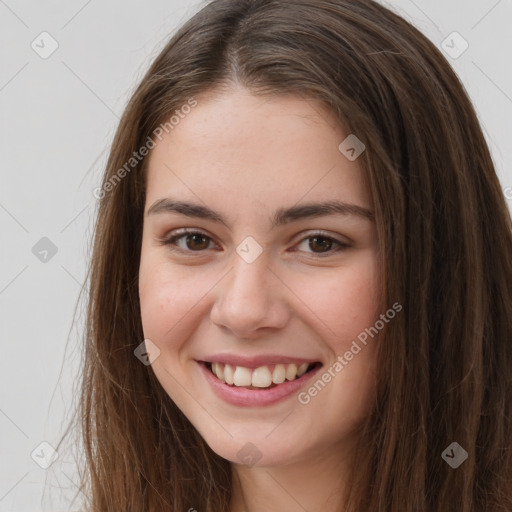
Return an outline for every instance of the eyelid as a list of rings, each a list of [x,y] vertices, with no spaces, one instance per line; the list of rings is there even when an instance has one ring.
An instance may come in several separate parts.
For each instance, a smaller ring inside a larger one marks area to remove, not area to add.
[[[211,242],[216,243],[214,239],[211,235],[204,231],[196,228],[178,228],[180,229],[173,230],[171,235],[167,235],[157,239],[160,244],[168,246],[171,250],[183,253],[190,255],[200,255],[206,251],[204,250],[199,251],[185,250],[180,248],[173,243],[177,240],[188,235],[201,235],[210,240]]]
[[[300,237],[294,245],[294,247],[303,243],[312,238],[316,237],[316,236],[328,239],[332,241],[335,247],[330,249],[324,253],[324,252],[317,253],[313,252],[306,252],[307,256],[306,257],[310,259],[319,259],[333,257],[346,250],[352,247],[351,243],[341,241],[337,237],[326,231],[319,229],[300,233]],[[305,252],[295,248],[290,251],[300,253]]]
[[[170,246],[168,247],[174,251],[189,255],[199,256],[203,254],[207,249],[196,251],[182,249],[174,244],[175,241],[185,236],[198,234],[208,238],[211,242],[216,243],[213,237],[203,230],[195,228],[180,228],[173,231],[172,234],[158,239],[159,244]],[[339,245],[338,249],[330,250],[325,253],[308,253],[317,257],[327,257],[346,249],[352,247],[351,243],[341,241],[337,237],[326,231],[319,229],[302,232],[297,235],[298,239],[294,245],[297,245],[308,240],[310,238],[317,236],[327,238],[333,241],[335,245]],[[301,252],[296,249],[290,252]]]
[[[354,243],[346,237],[347,241],[343,241],[340,239],[341,235],[334,234],[328,231],[320,229],[313,229],[311,230],[307,230],[298,234],[297,237],[301,237],[298,240],[299,242],[305,239],[310,238],[315,236],[319,236],[331,239],[339,244],[343,246],[348,246]]]

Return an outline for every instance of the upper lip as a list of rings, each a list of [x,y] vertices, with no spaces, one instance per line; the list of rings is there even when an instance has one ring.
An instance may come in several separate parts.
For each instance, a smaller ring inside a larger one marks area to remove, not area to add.
[[[319,362],[319,359],[294,357],[275,354],[263,354],[256,356],[247,356],[231,354],[217,354],[215,355],[205,356],[205,357],[197,360],[203,362],[228,364],[232,366],[239,366],[249,368],[257,368],[263,366],[277,364],[297,364],[310,363],[310,364]]]

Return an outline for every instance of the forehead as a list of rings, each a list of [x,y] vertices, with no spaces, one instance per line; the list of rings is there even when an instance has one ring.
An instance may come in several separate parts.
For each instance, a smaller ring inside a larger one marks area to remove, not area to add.
[[[312,201],[341,200],[368,206],[368,199],[358,161],[349,161],[337,148],[348,134],[321,103],[295,95],[287,95],[268,97],[255,96],[245,89],[239,88],[220,95],[203,95],[197,97],[197,105],[181,118],[177,124],[157,142],[150,154],[147,172],[147,205],[166,196],[198,200],[224,211],[235,209],[240,212],[245,209],[255,214],[262,209]]]

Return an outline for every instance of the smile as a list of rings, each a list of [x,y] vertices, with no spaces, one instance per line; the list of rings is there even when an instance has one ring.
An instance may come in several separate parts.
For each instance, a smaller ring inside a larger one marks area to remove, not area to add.
[[[230,354],[215,354],[196,360],[198,370],[202,374],[207,385],[214,394],[223,401],[236,406],[257,407],[270,406],[291,398],[297,394],[320,370],[323,365],[320,361],[296,358],[283,355],[262,354],[252,357]]]
[[[242,366],[238,366],[222,363],[215,362],[206,364],[209,370],[222,382],[230,386],[247,388],[248,389],[269,389],[275,387],[288,381],[294,381],[315,368],[320,363],[300,363],[276,364],[260,366],[256,368],[250,368]]]

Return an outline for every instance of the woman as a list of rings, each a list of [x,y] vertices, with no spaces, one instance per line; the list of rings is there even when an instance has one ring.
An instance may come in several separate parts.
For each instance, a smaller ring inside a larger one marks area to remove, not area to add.
[[[102,185],[90,277],[90,297],[81,412],[86,458],[82,487],[90,498],[90,511],[251,511],[265,510],[492,512],[512,510],[512,244],[510,216],[476,114],[459,80],[439,51],[409,23],[372,0],[213,0],[182,27],[155,60],[127,106],[115,138]]]

